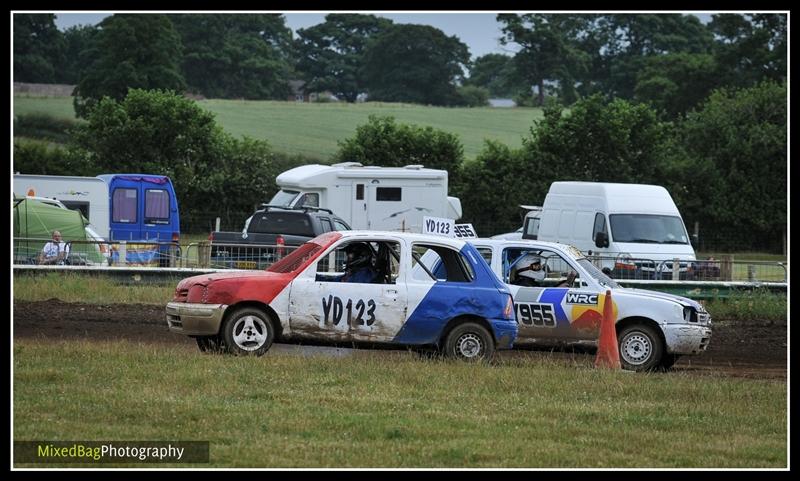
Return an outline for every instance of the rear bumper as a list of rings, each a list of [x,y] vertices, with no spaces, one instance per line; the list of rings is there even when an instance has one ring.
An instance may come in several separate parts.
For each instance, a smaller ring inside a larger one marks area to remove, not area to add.
[[[220,327],[225,311],[228,306],[223,304],[202,304],[169,302],[166,307],[166,320],[170,331],[186,335],[215,335],[219,333]]]
[[[491,319],[490,323],[492,327],[496,341],[496,349],[511,349],[518,333],[518,325],[516,320],[500,319]]]
[[[709,345],[712,333],[711,327],[685,324],[670,324],[662,326],[665,337],[667,352],[674,354],[696,354],[705,351]]]

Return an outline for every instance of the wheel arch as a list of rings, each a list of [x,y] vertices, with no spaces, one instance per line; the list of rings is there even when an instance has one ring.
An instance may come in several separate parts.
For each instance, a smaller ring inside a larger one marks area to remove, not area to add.
[[[631,316],[618,321],[615,326],[617,337],[618,337],[622,330],[633,325],[646,325],[654,329],[657,333],[666,353],[667,345],[665,336],[662,328],[657,322],[649,318],[641,316]]]
[[[255,308],[264,312],[267,316],[267,320],[271,323],[274,330],[276,339],[280,339],[282,336],[282,327],[277,314],[271,306],[260,301],[248,300],[231,305],[227,308],[219,329],[218,334],[221,335],[223,326],[234,312],[242,308]]]

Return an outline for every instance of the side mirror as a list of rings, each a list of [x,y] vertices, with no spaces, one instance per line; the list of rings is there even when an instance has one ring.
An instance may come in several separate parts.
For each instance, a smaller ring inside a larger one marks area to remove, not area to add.
[[[607,233],[603,232],[597,232],[595,236],[595,245],[599,248],[607,247],[609,246],[609,242]]]

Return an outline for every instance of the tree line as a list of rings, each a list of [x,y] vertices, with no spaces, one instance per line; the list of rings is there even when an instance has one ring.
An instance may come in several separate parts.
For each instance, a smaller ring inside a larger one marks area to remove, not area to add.
[[[691,14],[499,14],[500,41],[514,55],[490,54],[471,60],[469,49],[460,39],[428,25],[396,24],[388,19],[366,14],[329,14],[321,24],[298,30],[296,40],[281,14],[115,14],[95,26],[76,26],[61,32],[56,27],[54,14],[14,14],[14,73],[15,81],[76,84],[76,110],[81,117],[104,96],[122,100],[128,88],[165,89],[217,98],[286,99],[292,94],[291,80],[304,80],[306,92],[329,91],[348,103],[367,93],[369,100],[440,105],[481,105],[491,96],[514,97],[519,104],[544,106],[549,96],[566,105],[596,93],[649,104],[665,119],[685,114],[706,98],[712,90],[722,87],[749,87],[763,80],[786,79],[787,15],[723,13],[714,15],[707,25]]]

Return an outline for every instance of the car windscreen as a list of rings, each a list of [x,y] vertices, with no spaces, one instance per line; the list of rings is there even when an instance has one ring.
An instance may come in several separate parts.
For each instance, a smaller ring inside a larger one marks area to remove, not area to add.
[[[615,288],[620,288],[619,284],[602,272],[587,259],[586,258],[582,258],[577,260],[578,264],[592,277],[596,280],[602,285],[606,287]]]
[[[682,219],[676,216],[643,214],[613,214],[609,216],[613,241],[618,242],[665,244],[688,244],[689,242]]]
[[[308,216],[302,213],[294,212],[262,212],[254,215],[250,225],[249,232],[256,233],[292,235],[314,237],[315,235],[311,221]]]
[[[279,206],[289,206],[299,193],[299,191],[283,190],[279,190],[273,197],[270,201],[268,205]]]

